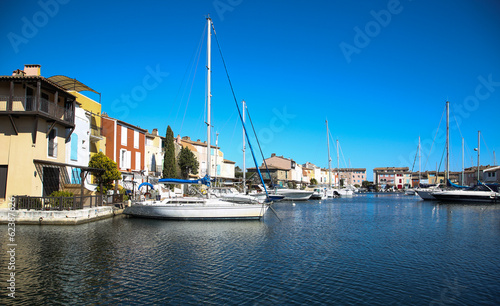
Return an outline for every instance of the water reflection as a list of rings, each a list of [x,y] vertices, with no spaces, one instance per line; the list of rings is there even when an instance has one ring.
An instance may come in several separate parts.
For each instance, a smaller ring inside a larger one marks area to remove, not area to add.
[[[393,195],[366,195],[346,199],[300,202],[281,202],[274,206],[282,221],[268,213],[263,221],[233,222],[181,222],[127,218],[123,217],[70,227],[46,226],[19,226],[17,262],[19,269],[16,303],[29,305],[49,303],[64,304],[84,303],[89,304],[166,304],[365,304],[376,305],[397,304],[425,304],[450,301],[463,304],[499,303],[500,281],[500,263],[498,251],[500,247],[500,212],[498,206],[470,206],[419,201],[418,198]],[[0,245],[2,266],[7,262],[5,245]],[[0,298],[1,305],[9,302],[4,296]],[[0,271],[2,279],[6,277],[6,268]]]

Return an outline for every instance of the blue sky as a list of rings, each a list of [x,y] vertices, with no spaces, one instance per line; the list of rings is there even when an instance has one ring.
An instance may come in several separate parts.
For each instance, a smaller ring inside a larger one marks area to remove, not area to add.
[[[208,12],[212,16],[238,102],[244,99],[247,103],[266,157],[273,153],[290,157],[299,163],[311,162],[323,167],[327,167],[327,153],[325,119],[328,119],[333,141],[338,138],[342,149],[341,166],[365,167],[371,180],[373,167],[396,166],[412,167],[419,136],[422,140],[422,167],[433,171],[440,164],[445,142],[444,117],[436,134],[447,100],[450,104],[451,169],[460,172],[462,162],[461,137],[465,139],[465,166],[476,164],[477,132],[482,131],[481,164],[493,164],[493,151],[500,155],[499,119],[500,111],[500,2],[492,0],[478,1],[429,1],[425,0],[377,1],[265,1],[231,0],[203,1],[106,1],[43,0],[2,2],[0,11],[1,47],[0,74],[7,75],[26,64],[41,64],[44,77],[60,74],[75,78],[102,93],[102,107],[109,115],[150,130],[157,127],[162,135],[170,124],[175,134],[188,135],[193,139],[206,140],[205,118],[205,17]],[[225,157],[241,166],[241,126],[214,38],[212,52],[212,121]],[[337,163],[333,143],[330,149],[334,167]]]

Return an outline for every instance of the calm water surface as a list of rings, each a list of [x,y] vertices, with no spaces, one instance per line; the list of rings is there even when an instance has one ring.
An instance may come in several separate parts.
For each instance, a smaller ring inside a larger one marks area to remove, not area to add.
[[[225,222],[187,222],[138,219],[122,217],[76,226],[18,226],[16,233],[16,305],[58,304],[264,304],[296,304],[439,305],[500,305],[500,205],[456,205],[419,201],[417,197],[390,195],[363,195],[347,199],[300,202],[282,202],[274,205],[281,222],[269,211],[263,221]],[[1,304],[11,304],[12,300],[7,297],[7,226],[0,226],[2,234],[0,277],[2,282]]]

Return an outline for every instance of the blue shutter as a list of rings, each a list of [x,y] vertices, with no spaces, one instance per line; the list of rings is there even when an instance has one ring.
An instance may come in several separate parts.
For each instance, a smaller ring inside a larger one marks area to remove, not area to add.
[[[72,134],[71,139],[71,160],[77,161],[78,159],[78,135],[76,134]]]
[[[72,171],[71,184],[81,184],[81,176],[80,178],[81,169],[79,168],[72,168]]]

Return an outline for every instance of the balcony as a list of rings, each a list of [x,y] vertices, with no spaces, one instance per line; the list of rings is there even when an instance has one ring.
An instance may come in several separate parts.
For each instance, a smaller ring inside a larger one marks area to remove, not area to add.
[[[72,125],[74,124],[74,117],[73,110],[62,107],[43,98],[39,99],[38,104],[35,98],[30,96],[20,97],[14,96],[11,102],[9,104],[9,96],[0,96],[0,113],[3,112],[13,115],[40,115],[47,118],[68,123]]]
[[[96,126],[98,125],[91,124],[90,127],[90,140],[93,142],[97,142],[103,139],[105,138],[102,135],[102,127]]]

